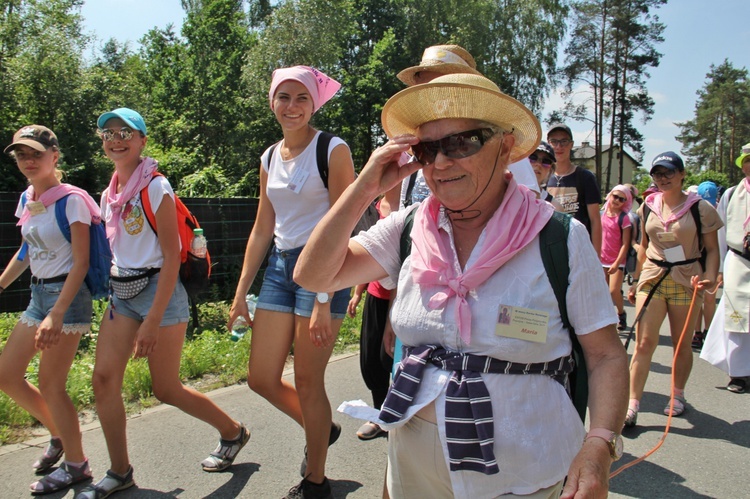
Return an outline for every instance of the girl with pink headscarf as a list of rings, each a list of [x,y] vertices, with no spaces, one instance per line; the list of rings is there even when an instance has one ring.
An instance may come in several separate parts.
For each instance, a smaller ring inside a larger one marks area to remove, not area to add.
[[[622,185],[617,185],[608,194],[601,214],[602,232],[602,242],[600,256],[606,279],[609,285],[610,293],[618,314],[618,329],[623,330],[627,328],[627,316],[624,310],[624,302],[621,290],[623,282],[625,261],[630,246],[631,236],[633,228],[628,214],[632,205],[632,195],[629,189]]]
[[[325,368],[347,310],[350,292],[348,288],[332,293],[314,293],[299,286],[291,278],[298,257],[314,228],[354,178],[354,168],[349,148],[343,140],[315,129],[310,123],[311,117],[340,89],[340,84],[316,69],[304,65],[274,70],[269,92],[269,105],[282,129],[283,139],[266,150],[261,158],[260,178],[261,190],[257,216],[247,244],[243,267],[228,323],[230,327],[240,315],[253,326],[248,373],[248,385],[304,428],[307,446],[301,468],[302,481],[290,490],[287,498],[331,497],[331,486],[325,475],[325,464],[328,446],[338,439],[342,427],[332,421],[331,407],[324,386]],[[272,249],[265,272],[253,322],[249,316],[245,298],[271,245]],[[294,350],[295,385],[281,378],[286,359],[292,345]],[[328,159],[328,168],[319,169],[317,157],[324,154]]]

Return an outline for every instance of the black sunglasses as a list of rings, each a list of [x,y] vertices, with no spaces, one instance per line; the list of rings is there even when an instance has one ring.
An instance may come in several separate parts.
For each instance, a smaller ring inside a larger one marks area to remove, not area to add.
[[[676,174],[675,170],[666,169],[661,171],[656,171],[650,174],[651,177],[655,180],[659,180],[660,178],[669,179],[673,178]]]
[[[536,154],[531,154],[528,159],[533,163],[539,162],[540,163],[545,167],[551,167],[553,163],[552,159],[548,157],[544,157],[540,159],[538,155]]]
[[[626,202],[627,199],[624,197],[619,196],[614,194],[611,194],[611,196],[612,198],[617,200],[623,203]]]
[[[412,150],[416,158],[421,164],[426,165],[430,164],[434,162],[439,151],[448,158],[458,159],[471,156],[477,153],[483,146],[496,132],[488,128],[484,128],[465,131],[447,136],[435,141],[420,142],[412,146]]]

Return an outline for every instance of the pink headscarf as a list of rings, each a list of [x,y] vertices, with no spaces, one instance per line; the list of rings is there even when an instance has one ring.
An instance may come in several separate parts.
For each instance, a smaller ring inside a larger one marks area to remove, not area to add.
[[[480,285],[535,238],[552,216],[554,209],[550,203],[536,199],[536,194],[525,188],[520,188],[515,180],[511,178],[501,204],[486,224],[484,241],[476,262],[462,274],[456,275],[453,264],[455,256],[451,245],[441,235],[438,225],[440,203],[434,195],[430,195],[416,210],[412,235],[411,272],[415,283],[424,286],[441,286],[440,290],[430,297],[429,304],[430,309],[444,308],[452,297],[456,298],[454,302],[460,337],[468,345],[471,340],[471,311],[465,296]]]
[[[618,191],[622,192],[626,198],[626,200],[622,207],[622,212],[627,213],[631,211],[633,201],[632,194],[629,188],[623,185],[616,185],[608,194],[605,202],[603,208],[603,212],[606,213],[608,208],[611,196],[613,192]]]
[[[273,111],[273,99],[279,85],[284,81],[293,80],[303,84],[309,92],[313,101],[313,112],[317,112],[341,87],[341,84],[314,68],[306,66],[296,66],[292,67],[276,69],[272,75],[272,80],[269,92],[269,104]]]

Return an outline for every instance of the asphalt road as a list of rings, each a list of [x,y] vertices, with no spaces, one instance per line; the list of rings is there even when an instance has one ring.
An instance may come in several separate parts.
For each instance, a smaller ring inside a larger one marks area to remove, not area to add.
[[[198,464],[216,447],[217,435],[210,427],[169,406],[160,406],[128,419],[130,451],[137,487],[115,495],[119,498],[280,498],[300,480],[298,473],[304,445],[303,430],[242,384],[211,392],[211,397],[230,414],[248,424],[253,436],[230,469],[221,473],[204,473]],[[687,390],[688,409],[683,417],[673,419],[672,427],[662,447],[646,460],[612,479],[610,497],[669,498],[750,498],[745,470],[750,460],[750,394],[732,394],[724,389],[727,379],[724,374],[698,358],[696,353],[694,368]],[[334,415],[344,428],[341,438],[330,450],[327,471],[336,498],[380,498],[386,457],[386,439],[367,442],[358,441],[354,433],[361,423],[339,413]],[[665,323],[662,329],[662,340],[655,356],[636,428],[625,433],[625,455],[612,469],[631,461],[650,450],[661,439],[667,419],[661,412],[668,400],[671,349]],[[22,444],[0,447],[0,498],[28,497],[28,485],[35,479],[30,466],[45,444],[48,437],[40,436]],[[369,401],[369,395],[360,377],[357,354],[333,358],[327,371],[327,383],[331,404],[335,409],[341,401],[360,398]],[[97,479],[106,471],[108,461],[103,436],[97,423],[84,426],[84,445]],[[73,492],[46,495],[52,498],[73,497]],[[627,308],[628,314],[633,320],[633,308]]]

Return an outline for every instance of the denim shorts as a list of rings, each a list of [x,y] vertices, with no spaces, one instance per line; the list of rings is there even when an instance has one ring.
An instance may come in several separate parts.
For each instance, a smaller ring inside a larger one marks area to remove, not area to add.
[[[144,321],[152,306],[155,297],[159,276],[159,272],[149,278],[149,283],[138,295],[133,298],[126,300],[119,299],[113,293],[111,299],[110,307],[114,312],[141,322]],[[160,325],[162,327],[170,326],[181,323],[187,323],[189,319],[189,307],[187,294],[183,285],[178,278],[170,300],[162,318]]]
[[[30,285],[31,293],[31,299],[29,305],[20,318],[22,322],[30,326],[39,326],[54,306],[63,288],[64,282],[43,283]],[[87,286],[83,283],[63,317],[63,332],[67,334],[87,332],[90,328],[92,320],[92,297]]]
[[[293,281],[293,272],[302,247],[289,250],[279,250],[274,247],[269,258],[258,300],[257,308],[261,309],[294,314],[303,317],[311,317],[313,308],[316,298],[316,293],[304,289]],[[331,318],[336,319],[341,319],[345,317],[350,296],[350,288],[346,288],[335,293],[331,301]]]

